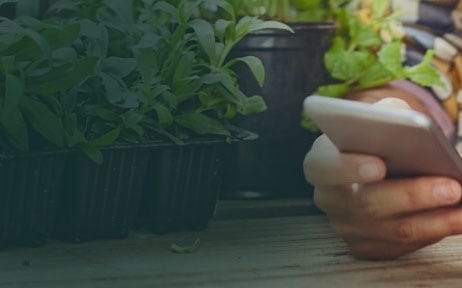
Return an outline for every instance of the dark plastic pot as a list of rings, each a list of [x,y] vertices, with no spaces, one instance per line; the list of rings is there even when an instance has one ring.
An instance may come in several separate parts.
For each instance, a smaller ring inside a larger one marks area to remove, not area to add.
[[[103,165],[97,165],[84,155],[77,153],[72,156],[66,169],[64,190],[62,194],[60,216],[58,227],[58,237],[64,240],[76,242],[108,238],[125,238],[133,227],[139,210],[143,186],[145,178],[151,146],[141,146],[134,145],[125,147],[111,147],[103,150],[104,160]]]
[[[14,18],[16,13],[16,5],[13,3],[7,3],[0,6],[0,16],[2,17],[6,17],[10,19]]]
[[[301,128],[300,124],[303,99],[328,80],[328,76],[323,65],[323,55],[329,47],[335,26],[333,23],[314,23],[310,24],[292,24],[295,34],[277,30],[268,30],[253,34],[243,39],[232,52],[231,57],[240,57],[253,54],[262,60],[266,69],[266,79],[264,87],[260,88],[245,65],[236,66],[240,86],[247,95],[262,95],[267,103],[268,111],[238,120],[237,125],[257,133],[260,137],[257,141],[250,143],[242,143],[236,146],[226,170],[226,191],[225,198],[232,198],[246,195],[244,191],[252,191],[251,195],[258,197],[285,197],[308,196],[312,190],[303,177],[302,164],[304,156],[318,134],[311,133]]]
[[[184,145],[165,147],[152,152],[149,166],[140,222],[143,227],[155,233],[164,233],[182,229],[188,229],[197,230],[204,229],[214,212],[219,191],[222,185],[223,163],[225,151],[231,146],[223,140],[197,140],[188,142]]]
[[[66,160],[66,152],[43,152],[45,153],[28,154],[13,156],[0,155],[0,247],[3,248],[9,246],[16,245],[37,246],[43,244],[50,235],[54,227],[58,205],[59,193],[61,189],[62,177]]]

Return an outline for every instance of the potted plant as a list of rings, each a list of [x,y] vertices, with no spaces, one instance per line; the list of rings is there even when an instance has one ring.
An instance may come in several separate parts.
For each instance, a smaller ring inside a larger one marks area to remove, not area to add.
[[[201,18],[201,10],[206,1],[79,1],[56,1],[42,19],[27,17],[0,21],[1,59],[0,79],[3,90],[0,144],[5,154],[3,168],[6,188],[0,192],[1,203],[18,209],[4,209],[1,244],[17,243],[30,234],[29,227],[43,232],[43,238],[54,232],[61,238],[77,241],[109,237],[123,237],[132,229],[143,202],[143,224],[155,231],[203,227],[211,216],[217,196],[221,172],[224,146],[231,142],[249,135],[231,124],[236,115],[249,115],[267,109],[264,100],[259,96],[248,97],[240,90],[231,67],[240,62],[247,64],[260,84],[264,82],[264,70],[261,62],[255,57],[228,58],[229,51],[248,33],[267,28],[290,29],[281,23],[264,21],[254,18],[236,20],[235,12],[226,1],[209,1],[219,5],[225,16],[212,22]],[[34,186],[36,190],[23,185],[34,178],[46,183]],[[25,224],[15,224],[24,219]],[[13,159],[26,158],[23,162]]]
[[[2,187],[0,194],[2,208],[0,246],[5,246],[18,243],[39,244],[49,236],[54,227],[68,151],[64,149],[67,144],[68,135],[63,121],[65,110],[58,96],[62,91],[70,89],[85,79],[85,74],[91,74],[95,62],[91,59],[69,59],[63,56],[68,51],[66,47],[76,39],[76,26],[41,22],[35,19],[23,18],[16,21],[4,19],[0,22],[0,36],[2,44],[0,50],[2,62],[0,71],[1,95],[0,146],[2,151],[1,166]]]
[[[330,46],[336,25],[333,21],[327,1],[293,1],[289,0],[275,1],[246,1],[232,0],[232,4],[239,8],[238,13],[242,17],[256,16],[268,19],[274,19],[285,22],[293,29],[295,33],[285,31],[271,30],[259,31],[248,36],[235,46],[232,52],[232,56],[253,55],[263,60],[266,70],[267,80],[264,86],[260,87],[249,76],[247,68],[241,65],[236,67],[242,89],[249,94],[257,93],[263,95],[269,107],[264,113],[237,120],[242,127],[254,129],[260,136],[258,140],[252,143],[241,143],[234,146],[231,162],[227,167],[226,178],[226,197],[277,197],[307,197],[311,189],[304,179],[301,167],[304,155],[318,133],[307,133],[300,125],[300,114],[303,100],[319,86],[328,82],[329,76],[323,64],[323,56]]]

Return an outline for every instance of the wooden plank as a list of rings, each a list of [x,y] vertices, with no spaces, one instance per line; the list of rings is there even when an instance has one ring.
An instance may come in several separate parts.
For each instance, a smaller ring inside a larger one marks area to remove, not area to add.
[[[258,200],[232,200],[220,201],[217,206],[216,213],[213,219],[217,220],[246,219],[277,217],[299,216],[306,215],[318,215],[322,213],[314,204],[312,199],[308,198],[295,198],[293,199]]]
[[[97,288],[116,287],[250,287],[391,287],[459,287],[462,276],[462,237],[453,237],[397,261],[379,262],[357,261],[350,256],[344,243],[335,238],[330,231],[327,221],[322,215],[280,218],[222,221],[214,221],[208,230],[200,233],[182,233],[164,236],[136,234],[125,240],[96,242],[79,245],[55,243],[39,249],[17,249],[0,253],[0,287],[45,287],[93,287]],[[199,236],[202,241],[199,250],[194,253],[182,255],[174,254],[168,249],[173,242],[191,241]]]

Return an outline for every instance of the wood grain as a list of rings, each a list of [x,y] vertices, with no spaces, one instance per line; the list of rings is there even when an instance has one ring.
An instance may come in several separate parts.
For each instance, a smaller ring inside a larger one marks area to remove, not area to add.
[[[246,287],[400,287],[460,287],[462,279],[462,237],[453,237],[400,260],[385,262],[371,262],[357,261],[350,256],[345,244],[333,236],[323,215],[279,218],[220,221],[213,222],[207,231],[199,233],[185,233],[163,236],[136,234],[125,240],[96,242],[79,245],[55,243],[39,249],[17,249],[0,253],[0,287],[47,287],[112,287],[205,287],[209,288]],[[172,243],[187,243],[196,237],[201,237],[201,246],[195,253],[182,255],[174,254],[168,249]]]

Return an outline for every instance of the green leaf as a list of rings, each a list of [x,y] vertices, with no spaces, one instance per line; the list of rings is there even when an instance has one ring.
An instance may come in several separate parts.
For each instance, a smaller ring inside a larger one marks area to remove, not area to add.
[[[261,96],[253,96],[251,97],[245,98],[245,102],[244,100],[243,106],[238,108],[238,112],[242,115],[246,115],[245,116],[265,111],[267,108],[267,106],[264,100]]]
[[[95,107],[85,112],[89,115],[95,116],[103,120],[111,122],[118,122],[120,119],[120,115],[109,109],[102,107]]]
[[[121,131],[120,126],[109,131],[103,135],[98,138],[91,141],[91,144],[95,147],[100,147],[109,146],[113,144],[118,138],[120,134]]]
[[[430,87],[434,85],[439,85],[444,87],[444,83],[442,82],[439,74],[436,69],[431,66],[432,59],[434,55],[434,50],[428,50],[422,62],[416,66],[404,68],[405,72],[407,78],[416,83],[423,86]]]
[[[24,34],[34,41],[40,49],[44,55],[48,55],[51,54],[51,48],[48,43],[43,34],[38,33],[30,29],[24,29]]]
[[[156,112],[159,125],[164,126],[170,126],[173,122],[173,116],[168,108],[166,107],[162,104],[158,102],[153,103],[153,107]]]
[[[380,18],[384,16],[387,10],[390,6],[390,1],[388,0],[372,0],[372,5],[374,13],[374,15],[376,18]]]
[[[8,137],[9,142],[13,145],[14,148],[20,151],[27,151],[29,147],[28,140],[28,133],[25,121],[18,107],[19,102],[21,101],[24,95],[24,81],[20,78],[10,73],[14,67],[14,57],[7,57],[2,59],[3,70],[7,72],[5,76],[5,92],[3,104],[1,105],[0,122]]]
[[[200,243],[200,238],[197,238],[192,245],[186,246],[181,246],[177,244],[173,243],[170,248],[173,253],[180,254],[188,254],[193,253],[199,249]]]
[[[210,85],[213,84],[219,83],[223,81],[225,81],[229,79],[229,74],[225,71],[219,69],[213,68],[212,68],[210,72],[206,74],[201,76],[199,81],[204,84]]]
[[[219,135],[230,136],[230,132],[226,129],[224,127],[219,121],[202,114],[196,113],[189,113],[180,115],[175,118],[175,122],[179,125],[189,129],[200,135],[209,134]]]
[[[325,53],[324,58],[326,67],[333,77],[340,80],[350,80],[355,78],[368,66],[376,60],[369,52],[363,51],[356,51],[336,50],[337,48],[333,47],[336,49],[332,49]]]
[[[227,103],[223,105],[222,105],[221,109],[218,109],[217,112],[218,118],[222,120],[230,120],[236,117],[237,113],[237,108],[235,104]]]
[[[146,117],[138,111],[134,109],[131,109],[123,114],[122,117],[123,122],[126,128],[130,129],[136,133],[139,137],[143,137],[145,133],[144,129],[141,125],[142,121]]]
[[[345,84],[330,84],[332,85],[327,85],[319,87],[315,93],[316,94],[324,96],[335,97],[341,97],[345,95],[350,89],[349,85]]]
[[[235,40],[236,35],[235,26],[235,22],[233,21],[229,21],[222,19],[218,19],[215,24],[215,31],[216,35],[220,40],[222,42],[226,42],[227,39],[229,42],[229,38],[232,38],[232,40]]]
[[[66,144],[67,142],[68,147],[73,147],[80,143],[84,142],[88,142],[87,141],[83,133],[79,130],[77,117],[75,113],[68,113],[70,114],[66,114],[63,118],[63,125],[65,132]]]
[[[396,75],[392,74],[389,69],[385,68],[382,63],[376,62],[369,67],[363,72],[358,80],[359,85],[358,89],[365,89],[379,86],[383,85],[392,80],[396,79]]]
[[[65,63],[72,63],[76,61],[77,59],[77,53],[75,49],[70,47],[65,47],[56,50],[52,52],[52,57],[54,61]]]
[[[354,38],[354,43],[359,46],[362,47],[380,46],[382,43],[382,41],[378,35],[373,30],[364,28],[364,30],[359,31],[359,32],[355,39]]]
[[[27,126],[22,114],[18,108],[12,108],[14,109],[6,110],[2,109],[0,119],[1,126],[5,132],[8,140],[14,148],[19,151],[24,152],[29,150],[29,142],[28,135]]]
[[[153,83],[155,77],[159,72],[159,65],[155,53],[154,49],[139,49],[136,54],[137,68],[140,73],[144,83],[149,85]]]
[[[111,24],[118,28],[122,31],[127,30],[133,32],[135,28],[135,21],[133,15],[133,8],[132,10],[134,0],[103,0],[102,2],[107,6],[111,8],[118,16],[111,20]]]
[[[177,82],[179,82],[187,78],[191,78],[191,76],[196,77],[193,72],[193,65],[195,60],[195,56],[193,52],[188,52],[183,55],[181,55],[181,56],[175,66],[176,66],[172,80],[173,84],[173,91],[177,91],[176,86]]]
[[[200,45],[208,57],[212,65],[217,63],[218,59],[216,52],[216,46],[214,30],[211,24],[205,20],[199,19],[193,19],[189,24],[193,29]]]
[[[34,129],[36,131],[49,141],[59,147],[64,147],[64,128],[60,119],[55,115],[43,104],[31,98],[24,96],[20,104],[21,109],[29,123]]]
[[[228,1],[220,0],[205,0],[205,1],[216,5],[224,10],[231,18],[231,20],[235,21],[236,17],[235,11],[233,7]]]
[[[221,95],[217,95],[217,93],[202,93],[199,95],[199,99],[202,105],[205,109],[209,109],[214,107],[219,104],[223,103],[225,100]]]
[[[105,89],[105,96],[109,103],[125,108],[137,108],[140,103],[140,96],[138,93],[131,91],[126,87],[121,79],[113,75],[110,75],[105,73],[101,73],[101,77],[103,85]]]
[[[104,59],[103,60],[101,66],[102,71],[108,74],[111,74],[121,78],[123,78],[127,76],[135,70],[137,66],[137,63],[135,58],[128,58],[112,57],[108,57]]]
[[[378,58],[381,64],[394,75],[399,78],[404,78],[405,74],[402,66],[401,55],[401,47],[402,47],[400,42],[394,42],[384,46],[378,53]]]
[[[275,21],[265,21],[252,17],[251,16],[250,25],[246,28],[245,29],[246,25],[243,26],[242,24],[238,22],[238,34],[241,36],[246,35],[250,33],[259,31],[267,29],[272,29],[283,30],[288,31],[294,33],[294,30],[289,26],[288,25],[281,22]],[[246,17],[243,17],[240,22],[245,20]]]
[[[161,11],[165,13],[170,15],[172,20],[176,20],[178,23],[180,16],[179,18],[179,13],[177,8],[169,3],[168,3],[164,1],[159,1],[152,7],[153,11]]]
[[[319,132],[319,129],[315,123],[309,116],[304,113],[302,115],[301,126],[309,131],[314,132]]]
[[[78,143],[77,147],[79,147],[84,154],[85,154],[92,160],[99,165],[103,163],[103,155],[101,151],[89,143],[82,142],[84,143]]]
[[[319,9],[312,9],[304,11],[300,11],[297,16],[297,22],[321,22],[325,21],[328,17],[328,15],[327,11],[323,8]]]
[[[53,50],[56,49],[61,48],[72,45],[77,39],[79,35],[81,29],[79,23],[75,23],[71,24],[64,25],[42,30],[40,33]]]
[[[261,60],[258,58],[254,56],[245,56],[247,57],[236,58],[231,60],[226,66],[228,67],[232,65],[237,62],[242,62],[246,64],[249,68],[254,76],[257,80],[260,87],[262,87],[264,83],[265,79],[265,69],[263,64]]]
[[[228,102],[236,104],[238,108],[238,110],[243,110],[244,104],[246,100],[246,96],[241,90],[236,87],[234,83],[229,80],[225,80],[227,81],[222,81],[220,85],[217,88],[218,95]]]
[[[78,61],[73,65],[68,65],[53,69],[49,72],[43,75],[36,77],[28,77],[26,80],[26,84],[27,92],[36,93],[51,94],[59,92],[64,92],[77,86],[78,86],[94,73],[98,58],[90,57]]]
[[[73,11],[73,12],[77,11],[79,7],[78,6],[75,0],[61,0],[57,2],[54,2],[48,9],[47,14],[51,13],[58,14],[64,11]]]
[[[108,31],[105,25],[101,23],[97,24],[87,19],[84,19],[79,22],[80,24],[80,37],[84,39],[84,43],[86,50],[87,56],[92,57],[106,57],[108,49],[109,43],[109,38]]]
[[[14,70],[14,57],[4,57],[1,64],[5,73],[5,93],[4,100],[2,105],[4,109],[9,110],[17,107],[22,98],[24,94],[24,80],[17,76],[13,74]]]

